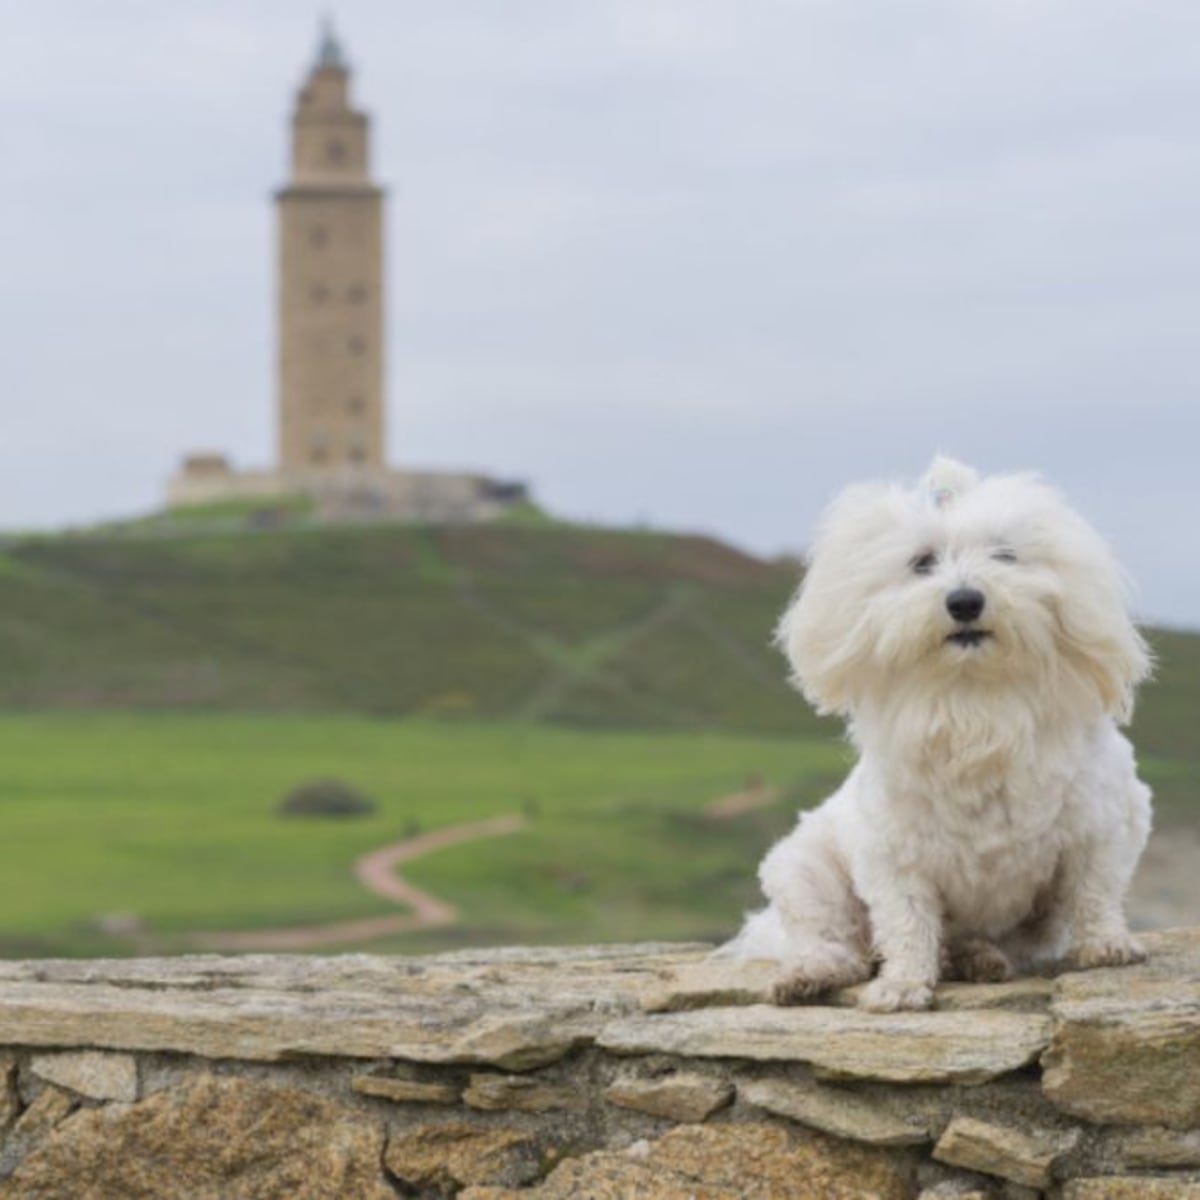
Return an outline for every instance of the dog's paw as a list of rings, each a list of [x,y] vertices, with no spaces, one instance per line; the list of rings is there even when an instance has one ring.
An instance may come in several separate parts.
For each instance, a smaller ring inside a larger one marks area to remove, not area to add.
[[[772,988],[773,1001],[778,1005],[785,1006],[811,1003],[829,992],[860,983],[870,977],[873,968],[867,959],[843,947],[835,946],[812,949],[804,955],[798,964],[794,963],[779,976]]]
[[[966,982],[1002,982],[1012,978],[1015,972],[1014,967],[1008,956],[996,944],[981,938],[972,938],[954,946],[945,957],[943,965],[943,978]]]
[[[1135,964],[1146,961],[1147,953],[1140,943],[1128,933],[1110,937],[1088,940],[1076,945],[1068,955],[1068,965],[1075,969],[1088,969]]]
[[[931,985],[922,981],[878,977],[863,989],[859,999],[859,1007],[876,1012],[914,1011],[930,1009],[933,1005],[934,991]]]
[[[812,1003],[835,986],[828,978],[801,971],[793,971],[779,978],[772,987],[772,997],[775,1004],[781,1006],[792,1006]]]

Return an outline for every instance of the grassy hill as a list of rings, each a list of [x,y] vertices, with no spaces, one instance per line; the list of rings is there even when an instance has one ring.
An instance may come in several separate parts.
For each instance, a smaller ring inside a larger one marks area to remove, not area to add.
[[[559,526],[376,527],[154,534],[122,532],[14,540],[0,557],[0,707],[22,710],[132,710],[318,712],[553,721],[595,727],[731,730],[798,734],[831,732],[784,683],[783,662],[769,644],[771,629],[795,582],[794,571],[704,537]],[[1200,760],[1200,636],[1154,632],[1160,676],[1144,693],[1135,733],[1144,752],[1171,758]]]
[[[772,625],[794,582],[793,573],[706,538],[571,528],[375,526],[172,536],[81,536],[16,540],[0,558],[0,706],[19,709],[150,709],[353,713],[535,719],[591,725],[779,731],[813,728],[814,722],[783,683],[781,662],[768,644]]]

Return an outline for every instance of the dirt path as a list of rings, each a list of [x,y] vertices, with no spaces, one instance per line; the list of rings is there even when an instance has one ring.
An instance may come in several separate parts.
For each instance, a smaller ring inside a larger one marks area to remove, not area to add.
[[[456,907],[419,888],[395,873],[395,867],[435,851],[466,842],[512,834],[526,828],[526,819],[517,813],[441,829],[385,846],[360,857],[354,865],[354,875],[365,888],[381,898],[407,905],[411,912],[316,925],[271,929],[202,932],[187,939],[193,948],[216,951],[286,951],[365,942],[384,937],[454,924],[459,916]]]
[[[527,823],[524,817],[518,814],[509,814],[488,820],[446,828],[410,838],[374,851],[358,859],[354,867],[354,874],[367,890],[383,898],[407,905],[425,925],[445,925],[457,920],[458,912],[453,906],[430,895],[395,873],[395,867],[443,848],[464,842],[516,833],[525,828]]]
[[[741,792],[722,797],[705,806],[704,815],[711,820],[724,820],[731,819],[751,811],[769,806],[777,801],[779,794],[778,789],[761,785],[751,785]]]
[[[551,639],[556,652],[548,653],[545,637],[536,638],[537,650],[552,667],[552,674],[520,704],[517,715],[524,719],[535,720],[543,718],[556,707],[571,690],[582,685],[593,684],[616,691],[645,712],[660,716],[663,707],[611,680],[604,668],[640,638],[675,620],[693,605],[694,595],[690,588],[675,586],[650,611],[623,625],[610,628],[579,642]]]

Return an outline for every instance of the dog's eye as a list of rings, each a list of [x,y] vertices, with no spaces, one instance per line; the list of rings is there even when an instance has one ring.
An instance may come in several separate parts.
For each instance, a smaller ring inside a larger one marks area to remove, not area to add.
[[[926,552],[911,560],[910,567],[913,572],[920,575],[930,574],[937,564],[938,560],[936,554],[930,552]]]
[[[993,552],[991,556],[994,561],[1005,563],[1016,563],[1018,560],[1015,551],[1010,548],[1000,548]]]

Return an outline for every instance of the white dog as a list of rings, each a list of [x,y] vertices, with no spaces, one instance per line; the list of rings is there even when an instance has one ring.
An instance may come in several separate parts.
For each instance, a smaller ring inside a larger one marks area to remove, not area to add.
[[[878,974],[862,993],[862,1006],[879,1011],[928,1008],[938,978],[1000,979],[1023,967],[1068,957],[1077,968],[1124,964],[1145,958],[1126,926],[1122,902],[1150,828],[1150,792],[1137,778],[1131,747],[1116,727],[1130,716],[1135,685],[1149,673],[1150,654],[1126,611],[1121,573],[1099,536],[1047,486],[1028,475],[985,477],[951,460],[937,458],[917,491],[879,484],[851,488],[835,501],[819,529],[806,577],[777,631],[798,686],[820,712],[842,714],[861,757],[843,785],[769,852],[759,872],[768,903],[719,954],[778,959],[783,969],[775,990],[777,1003],[798,1003]]]

